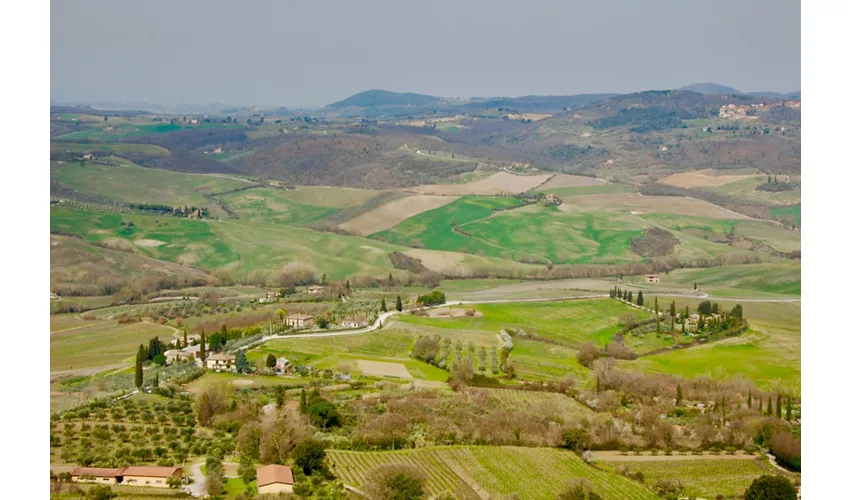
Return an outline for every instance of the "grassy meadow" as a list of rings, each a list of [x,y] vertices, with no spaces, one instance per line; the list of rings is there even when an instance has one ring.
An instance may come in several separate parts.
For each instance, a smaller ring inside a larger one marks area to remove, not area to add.
[[[159,335],[160,340],[169,341],[173,336],[173,329],[145,322],[130,323],[121,325],[114,321],[82,321],[79,327],[69,326],[75,324],[66,320],[64,315],[51,315],[50,357],[51,371],[61,371],[108,366],[125,363],[129,365],[134,357],[139,344],[147,344],[149,339]],[[54,331],[53,325],[55,321],[61,326]]]

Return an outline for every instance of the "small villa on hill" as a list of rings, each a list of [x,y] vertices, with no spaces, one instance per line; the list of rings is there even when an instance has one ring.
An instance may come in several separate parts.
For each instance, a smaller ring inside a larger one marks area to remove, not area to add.
[[[215,353],[208,356],[207,355],[206,364],[207,369],[213,369],[219,371],[223,370],[230,371],[235,367],[235,355],[219,353]]]
[[[318,294],[324,291],[325,287],[320,285],[309,285],[306,290],[308,294]]]
[[[194,353],[182,350],[173,349],[171,350],[165,351],[166,363],[171,364],[176,361],[192,361],[195,357]]]
[[[274,464],[258,467],[256,470],[258,493],[261,495],[266,494],[293,493],[294,479],[291,467]]]
[[[659,283],[660,281],[660,275],[658,274],[646,274],[645,277],[646,281],[650,283]]]
[[[297,314],[288,315],[284,317],[284,322],[286,325],[296,329],[301,328],[306,328],[313,325],[314,320],[312,316],[304,314],[296,313]]]

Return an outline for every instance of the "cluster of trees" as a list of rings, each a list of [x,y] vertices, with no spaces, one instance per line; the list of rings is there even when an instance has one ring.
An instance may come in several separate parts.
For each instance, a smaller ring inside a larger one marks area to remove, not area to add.
[[[202,217],[209,217],[209,212],[206,207],[186,206],[172,206],[164,204],[142,203],[132,203],[128,205],[130,209],[145,212],[151,212],[156,214],[171,215],[179,217],[186,217],[199,211]]]
[[[434,290],[428,294],[420,295],[417,298],[417,303],[423,306],[431,306],[435,305],[444,304],[446,301],[445,293],[440,290]]]
[[[621,299],[639,306],[644,306],[644,299],[642,291],[638,292],[637,296],[634,296],[632,291],[623,290],[618,287],[615,287],[609,290],[609,297]]]

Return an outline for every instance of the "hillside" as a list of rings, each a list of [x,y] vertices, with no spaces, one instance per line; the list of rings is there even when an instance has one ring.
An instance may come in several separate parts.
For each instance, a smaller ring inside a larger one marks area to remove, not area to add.
[[[438,98],[433,96],[413,93],[401,93],[378,89],[374,89],[358,93],[344,99],[328,105],[329,108],[362,107],[389,106],[419,106],[431,104],[437,102]]]
[[[51,290],[60,294],[71,295],[79,294],[90,295],[103,295],[117,292],[125,286],[145,287],[155,289],[164,286],[194,286],[215,283],[215,278],[205,272],[186,266],[154,259],[138,254],[139,250],[128,241],[115,238],[103,240],[98,247],[78,238],[50,234],[50,258]]]
[[[715,83],[695,83],[680,88],[679,90],[683,90],[705,94],[741,94],[743,93],[731,87],[730,87]]]

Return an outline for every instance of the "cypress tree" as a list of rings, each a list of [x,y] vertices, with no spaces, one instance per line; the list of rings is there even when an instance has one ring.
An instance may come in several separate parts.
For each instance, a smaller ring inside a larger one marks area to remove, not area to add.
[[[694,290],[697,290],[697,284],[698,283],[694,282]]]
[[[159,382],[158,373],[156,373],[153,382],[152,387],[154,388],[158,388],[159,386]]]
[[[351,289],[349,280],[346,280],[346,290],[350,291]]]
[[[672,301],[670,307],[670,314],[673,318],[674,317],[676,316],[676,310],[675,301]]]
[[[780,419],[782,418],[781,394],[777,394],[777,398],[776,417]]]
[[[637,300],[636,304],[639,306],[643,306],[644,302],[642,291],[639,291],[638,293]]]
[[[385,298],[382,297],[380,308],[380,311],[383,312],[387,312],[387,308]]]
[[[206,339],[204,330],[202,329],[201,333],[200,342],[200,358],[203,364],[206,360]]]
[[[394,282],[393,277],[391,272],[389,272],[388,275],[388,285],[391,286],[392,286]]]
[[[747,404],[748,409],[752,409],[752,396],[751,391],[748,391],[748,395]]]
[[[681,386],[677,384],[676,391],[676,401],[675,403],[678,407],[681,403],[683,398],[683,394]]]
[[[655,297],[654,302],[654,308],[656,316],[658,316],[659,310],[657,297]]]
[[[628,297],[628,301],[631,302],[633,302],[633,292],[631,291],[629,291]]]
[[[792,415],[792,403],[791,398],[789,395],[786,399],[786,420],[790,422]]]
[[[396,303],[395,307],[397,311],[401,312],[403,308],[402,301],[399,294],[396,298]]]
[[[306,414],[307,410],[307,405],[306,394],[303,388],[300,395],[299,408],[299,410],[301,414]]]
[[[143,383],[143,362],[146,357],[145,349],[143,345],[140,345],[137,353],[135,365],[135,383],[136,387],[140,389]]]
[[[768,397],[767,415],[772,416],[773,414],[772,398],[770,397]]]
[[[187,332],[184,328],[183,333],[183,346],[184,348],[188,346]]]
[[[596,392],[599,393],[601,392],[601,381],[600,376],[597,376],[596,387]]]

